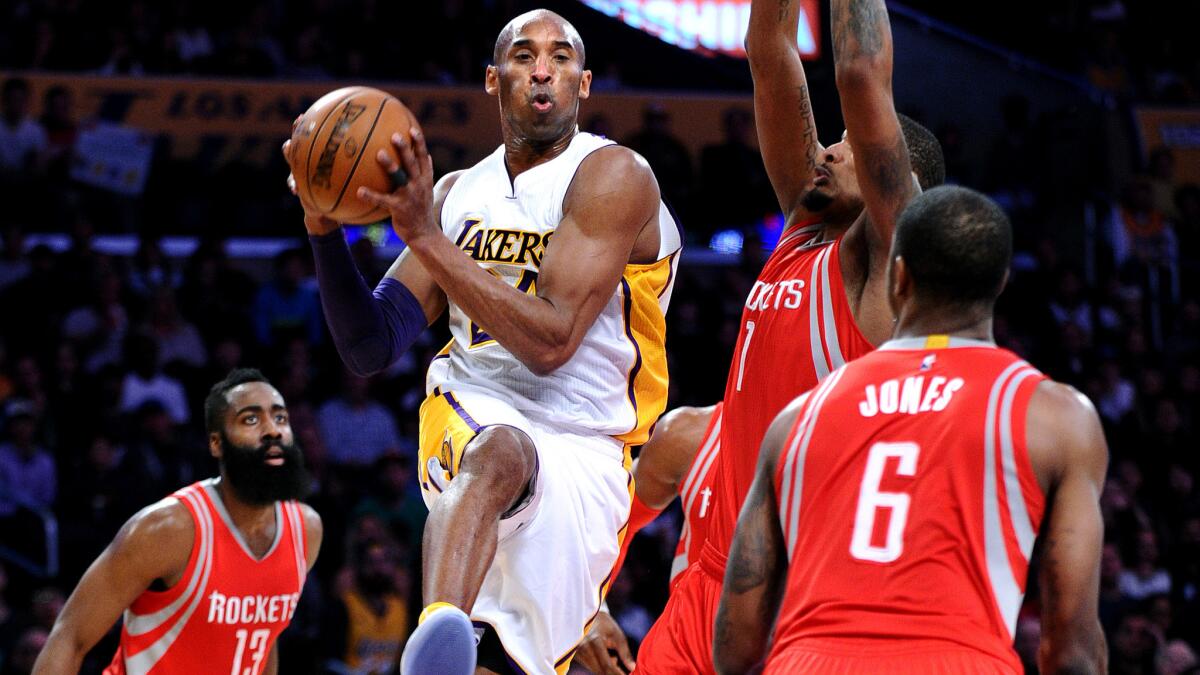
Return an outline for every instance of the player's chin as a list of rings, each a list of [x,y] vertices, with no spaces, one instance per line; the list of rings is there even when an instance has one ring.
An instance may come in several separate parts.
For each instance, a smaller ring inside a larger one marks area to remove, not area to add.
[[[803,194],[801,198],[801,203],[809,212],[818,213],[826,210],[834,203],[836,196],[836,191],[827,186],[813,187]]]

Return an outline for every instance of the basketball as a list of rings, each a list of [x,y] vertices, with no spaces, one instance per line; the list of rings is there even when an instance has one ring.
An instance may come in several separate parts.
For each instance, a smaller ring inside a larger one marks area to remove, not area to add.
[[[341,223],[364,224],[377,222],[387,217],[387,211],[362,201],[356,196],[358,188],[364,186],[379,192],[390,192],[395,189],[390,178],[375,158],[379,150],[384,149],[394,156],[395,152],[390,139],[396,131],[411,139],[410,130],[417,126],[416,118],[397,98],[379,89],[357,86],[335,90],[320,98],[307,110],[293,130],[287,157],[296,182],[296,192],[307,207]]]

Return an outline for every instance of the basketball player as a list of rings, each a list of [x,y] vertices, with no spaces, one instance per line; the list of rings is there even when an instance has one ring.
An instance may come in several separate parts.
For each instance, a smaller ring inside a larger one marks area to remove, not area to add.
[[[326,317],[342,359],[359,374],[379,371],[398,359],[425,326],[449,309],[452,340],[430,365],[420,427],[419,478],[430,511],[423,546],[423,612],[401,660],[403,673],[473,673],[477,664],[489,672],[564,673],[603,597],[629,515],[632,486],[627,449],[645,441],[666,400],[665,320],[681,239],[650,168],[639,155],[606,139],[577,131],[578,108],[591,89],[582,41],[574,27],[556,13],[538,10],[516,17],[500,32],[485,80],[486,91],[498,97],[504,146],[470,169],[449,174],[433,186],[431,161],[422,134],[394,138],[399,164],[381,152],[379,160],[399,187],[389,195],[363,190],[359,197],[389,210],[394,228],[407,247],[372,295],[358,274],[338,225],[313,214],[306,215]]]
[[[754,81],[755,112],[762,154],[786,222],[780,243],[767,261],[747,299],[725,391],[720,455],[714,467],[713,513],[701,554],[681,576],[663,613],[642,643],[637,667],[648,675],[712,673],[712,630],[728,550],[740,507],[752,481],[759,445],[773,417],[790,401],[846,362],[866,354],[891,334],[892,318],[886,303],[886,261],[897,212],[918,189],[912,182],[913,169],[922,189],[939,184],[945,175],[940,147],[931,132],[895,112],[891,92],[891,40],[886,18],[861,26],[880,50],[871,54],[846,47],[851,39],[843,35],[834,43],[839,92],[847,128],[845,139],[825,149],[819,143],[796,39],[800,8],[799,2],[753,0],[746,45]]]
[[[193,484],[135,514],[83,576],[57,620],[33,672],[43,675],[79,672],[84,656],[123,615],[120,646],[105,675],[227,672],[242,675],[277,672],[276,639],[292,618],[307,573],[316,561],[322,537],[321,519],[309,506],[295,501],[305,495],[311,482],[294,439],[283,397],[256,369],[237,369],[212,387],[204,405],[210,452],[219,462],[221,476]]]
[[[635,491],[628,529],[613,575],[617,579],[633,536],[657,517],[678,495],[683,499],[684,522],[670,571],[669,582],[672,588],[679,575],[698,554],[707,526],[712,494],[711,468],[720,451],[719,438],[722,404],[705,407],[681,407],[668,412],[656,424],[652,437],[643,447],[634,463]],[[630,672],[635,666],[623,631],[607,611],[602,610],[597,616],[577,654],[577,662],[597,675],[621,675],[620,665]]]
[[[755,481],[739,519],[717,621],[714,655],[718,673],[753,673],[766,655],[766,673],[1022,673],[1021,663],[1012,645],[1035,537],[1041,541],[1042,639],[1038,662],[1042,673],[1105,673],[1105,645],[1097,614],[1103,525],[1098,502],[1106,471],[1107,447],[1092,403],[1074,389],[1054,382],[992,340],[993,307],[1005,281],[1011,257],[1011,228],[1003,212],[989,198],[966,188],[943,187],[914,199],[896,230],[889,299],[898,319],[896,335],[877,351],[839,369],[781,413],[766,436]]]

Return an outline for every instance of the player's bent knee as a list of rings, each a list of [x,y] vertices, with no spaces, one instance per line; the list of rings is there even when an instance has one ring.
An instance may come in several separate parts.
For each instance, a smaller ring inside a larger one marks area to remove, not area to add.
[[[537,463],[534,443],[526,433],[514,427],[503,425],[485,427],[465,448],[460,468],[459,475],[468,475],[473,483],[480,483],[491,492],[499,497],[507,497],[508,504],[516,502],[526,491],[534,475]]]

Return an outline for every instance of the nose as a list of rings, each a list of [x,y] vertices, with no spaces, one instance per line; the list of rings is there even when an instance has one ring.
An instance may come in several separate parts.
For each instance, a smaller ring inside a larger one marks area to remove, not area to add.
[[[831,164],[835,162],[839,157],[835,150],[838,144],[826,148],[823,158],[825,162]]]
[[[533,84],[549,84],[552,78],[552,74],[549,65],[549,59],[543,57],[536,60],[535,66],[531,76]]]

